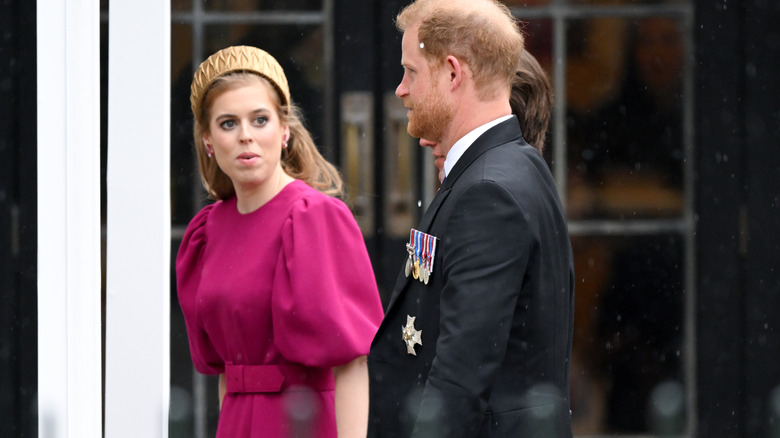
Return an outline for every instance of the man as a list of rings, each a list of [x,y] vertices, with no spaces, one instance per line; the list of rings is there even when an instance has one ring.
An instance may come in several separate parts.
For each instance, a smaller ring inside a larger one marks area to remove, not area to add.
[[[403,33],[402,50],[403,79],[395,92],[409,110],[409,134],[435,142],[432,152],[444,182],[416,229],[411,230],[408,255],[369,354],[370,391],[369,437],[570,437],[569,376],[573,307],[573,264],[564,215],[550,172],[540,153],[525,142],[509,104],[510,89],[524,41],[506,7],[492,0],[417,0],[401,12],[396,23]]]
[[[510,99],[511,111],[518,119],[523,137],[529,144],[541,152],[543,152],[547,130],[551,116],[553,101],[552,89],[548,76],[535,57],[528,50],[523,50],[520,59],[513,81]]]
[[[520,59],[514,78],[509,101],[512,113],[517,117],[520,126],[523,139],[542,154],[544,150],[545,142],[553,104],[552,88],[548,76],[535,57],[528,50],[523,50]],[[437,143],[421,137],[420,146],[436,148]],[[439,169],[441,178],[442,169]]]

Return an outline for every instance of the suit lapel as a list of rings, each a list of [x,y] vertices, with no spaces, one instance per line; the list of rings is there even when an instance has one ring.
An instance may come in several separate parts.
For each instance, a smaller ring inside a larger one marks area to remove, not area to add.
[[[469,147],[453,168],[422,217],[421,221],[416,229],[423,232],[428,233],[433,222],[441,206],[446,199],[457,180],[463,172],[470,165],[481,155],[487,151],[499,145],[522,138],[517,119],[513,117],[500,123],[483,134]],[[404,275],[403,269],[400,270],[386,313],[389,313],[393,306],[407,286],[411,278]]]
[[[441,190],[448,189],[454,185],[462,173],[480,156],[489,150],[496,147],[522,138],[522,136],[517,119],[513,116],[491,128],[475,140],[473,144],[469,146],[450,172],[446,177]]]

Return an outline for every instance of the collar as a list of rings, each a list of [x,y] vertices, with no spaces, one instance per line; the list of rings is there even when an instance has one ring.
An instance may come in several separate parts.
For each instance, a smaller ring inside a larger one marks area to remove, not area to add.
[[[458,140],[452,147],[447,154],[444,165],[444,177],[449,174],[452,169],[460,158],[471,145],[484,133],[491,128],[504,121],[512,117],[513,115],[509,114],[484,124],[471,131]]]

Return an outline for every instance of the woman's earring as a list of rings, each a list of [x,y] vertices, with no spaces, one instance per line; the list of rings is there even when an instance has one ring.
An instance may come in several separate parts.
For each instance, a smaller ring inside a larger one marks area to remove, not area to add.
[[[285,150],[288,146],[288,137],[286,134],[283,139],[283,148],[285,148]]]
[[[212,158],[213,156],[213,150],[211,149],[209,145],[205,145],[206,151],[207,149],[207,154],[208,158]]]

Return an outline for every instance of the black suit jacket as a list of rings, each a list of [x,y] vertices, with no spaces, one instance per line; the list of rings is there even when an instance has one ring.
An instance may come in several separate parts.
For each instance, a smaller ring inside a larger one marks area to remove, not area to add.
[[[479,137],[457,162],[424,215],[418,229],[438,238],[433,270],[428,285],[400,273],[382,323],[373,342],[369,357],[370,391],[369,437],[384,438],[427,437],[570,437],[569,384],[569,358],[571,349],[574,289],[572,253],[565,219],[551,173],[541,155],[523,140],[516,118],[498,124]],[[415,345],[416,356],[408,353],[401,333],[409,315],[415,317],[415,328],[422,331],[422,345]]]

